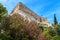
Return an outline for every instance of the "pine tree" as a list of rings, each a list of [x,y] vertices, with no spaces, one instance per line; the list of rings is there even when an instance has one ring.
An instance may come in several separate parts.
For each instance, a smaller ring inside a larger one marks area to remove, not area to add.
[[[54,24],[55,26],[58,22],[57,21],[56,14],[54,14]]]

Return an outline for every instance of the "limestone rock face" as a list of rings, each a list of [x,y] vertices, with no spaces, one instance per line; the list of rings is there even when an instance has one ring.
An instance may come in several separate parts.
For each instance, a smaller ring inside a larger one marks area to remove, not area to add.
[[[21,15],[24,19],[30,21],[28,22],[34,21],[38,23],[46,23],[47,22],[46,18],[39,16],[31,10],[24,5],[23,3],[19,2],[16,6],[12,11],[10,15],[16,14],[17,13]]]

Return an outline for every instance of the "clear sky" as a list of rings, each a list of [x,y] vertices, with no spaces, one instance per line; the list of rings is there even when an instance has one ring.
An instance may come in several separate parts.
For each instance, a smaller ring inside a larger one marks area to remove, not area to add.
[[[1,2],[7,9],[9,14],[17,4],[18,2],[22,2],[24,4],[29,8],[34,11],[34,12],[40,16],[44,16],[48,18],[46,19],[50,22],[54,22],[53,21],[54,14],[56,14],[57,19],[60,23],[60,0],[0,0],[0,4]]]

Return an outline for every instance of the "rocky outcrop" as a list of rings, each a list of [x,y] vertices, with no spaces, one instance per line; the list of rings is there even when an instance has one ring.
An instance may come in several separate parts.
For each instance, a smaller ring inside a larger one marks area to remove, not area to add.
[[[44,24],[48,23],[46,19],[46,18],[39,16],[34,12],[25,6],[23,3],[19,2],[12,11],[10,15],[16,14],[17,13],[21,15],[24,19],[30,21],[28,22],[33,21],[34,21],[38,23],[44,23]]]

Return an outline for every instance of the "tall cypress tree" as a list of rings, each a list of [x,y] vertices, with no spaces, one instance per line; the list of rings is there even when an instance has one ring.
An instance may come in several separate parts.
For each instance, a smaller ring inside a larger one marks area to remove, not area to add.
[[[58,22],[57,21],[56,14],[54,14],[54,24],[55,26]]]

